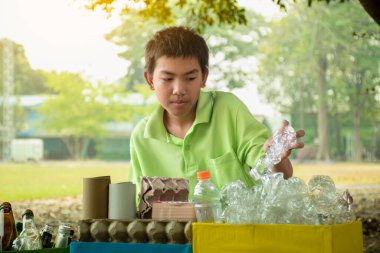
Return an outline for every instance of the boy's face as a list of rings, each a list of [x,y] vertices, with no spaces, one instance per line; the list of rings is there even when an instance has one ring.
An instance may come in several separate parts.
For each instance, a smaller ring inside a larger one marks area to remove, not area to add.
[[[154,90],[159,102],[168,113],[169,118],[174,118],[186,120],[195,118],[196,105],[198,100],[200,89],[204,87],[207,79],[208,73],[202,73],[198,60],[195,58],[171,58],[164,56],[157,59],[155,68],[152,76],[146,72],[144,74],[146,80],[152,90]]]

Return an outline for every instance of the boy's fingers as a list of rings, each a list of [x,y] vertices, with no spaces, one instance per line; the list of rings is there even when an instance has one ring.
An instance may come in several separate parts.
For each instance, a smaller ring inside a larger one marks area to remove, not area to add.
[[[266,141],[263,146],[265,152],[266,151],[269,149],[269,148],[272,142],[272,140],[270,139]]]
[[[297,131],[296,132],[296,137],[298,138],[299,137],[303,137],[305,135],[305,131],[303,130],[299,130]]]
[[[278,132],[282,134],[287,126],[289,125],[289,122],[286,120],[282,120],[281,126],[278,131]]]
[[[283,157],[285,158],[290,156],[291,154],[291,149],[288,149],[290,150],[287,150],[284,152],[284,156]]]
[[[291,146],[290,149],[299,149],[304,147],[304,143],[302,142],[297,142],[297,143]]]

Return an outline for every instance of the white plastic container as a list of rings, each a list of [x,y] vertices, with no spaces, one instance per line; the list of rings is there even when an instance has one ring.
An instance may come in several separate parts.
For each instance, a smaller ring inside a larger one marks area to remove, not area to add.
[[[13,139],[11,145],[11,159],[16,162],[35,162],[40,161],[43,157],[43,143],[42,139]]]

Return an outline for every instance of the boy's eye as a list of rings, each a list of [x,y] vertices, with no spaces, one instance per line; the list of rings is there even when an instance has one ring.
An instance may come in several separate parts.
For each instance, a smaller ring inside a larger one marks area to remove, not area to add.
[[[173,79],[171,78],[160,78],[164,81],[171,81]]]
[[[187,80],[191,81],[196,79],[196,77],[188,77]]]

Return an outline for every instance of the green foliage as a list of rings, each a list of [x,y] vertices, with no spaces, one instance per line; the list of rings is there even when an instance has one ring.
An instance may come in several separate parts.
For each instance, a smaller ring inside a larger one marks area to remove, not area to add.
[[[370,17],[379,25],[380,25],[380,17],[379,13],[380,7],[380,2],[377,0],[359,0],[359,2]],[[271,1],[278,5],[281,9],[287,11],[290,7],[292,2],[294,3],[301,2],[303,2],[299,0],[273,0]],[[328,5],[331,3],[346,3],[351,1],[349,0],[307,0],[307,4],[310,8],[315,2],[316,4],[323,3]],[[379,36],[380,34],[379,32],[376,32],[377,36]]]
[[[45,82],[46,82],[43,71],[39,70],[35,70],[31,68],[29,61],[26,57],[24,47],[21,45],[11,41],[13,45],[14,57],[13,55],[14,69],[13,68],[14,76],[14,85],[15,87],[14,94],[19,95],[30,95],[44,93],[51,93],[51,90],[45,86]],[[3,90],[3,60],[0,61],[0,92],[4,91]],[[5,39],[0,40],[0,59],[3,59],[3,50]]]
[[[210,70],[211,74],[210,78],[214,87],[226,87],[232,89],[244,86],[251,77],[254,66],[252,59],[257,53],[258,42],[268,29],[268,25],[262,16],[249,12],[250,18],[246,25],[237,25],[234,30],[228,29],[216,25],[207,27],[204,31],[204,36],[208,43],[211,55],[210,60]],[[153,19],[145,19],[135,13],[131,13],[122,17],[123,21],[121,25],[106,36],[107,39],[119,46],[124,50],[118,55],[129,62],[128,70],[122,82],[127,84],[126,88],[133,91],[136,84],[145,83],[143,75],[144,67],[144,47],[146,43],[157,30],[164,28],[164,26],[159,24]],[[176,25],[186,25],[182,19],[175,20]],[[247,66],[241,68],[242,63]]]
[[[119,55],[122,58],[128,61],[129,65],[125,77],[120,81],[126,84],[126,90],[133,90],[135,85],[145,83],[144,74],[143,76],[144,68],[143,61],[145,44],[155,31],[163,27],[159,25],[153,20],[151,19],[146,20],[135,13],[128,15],[124,15],[122,18],[122,24],[105,36],[107,37],[105,38],[124,49]]]
[[[138,122],[141,118],[150,114],[154,109],[157,105],[157,101],[151,101],[152,99],[153,94],[149,87],[149,86],[144,83],[143,84],[139,84],[134,86],[134,91],[143,96],[143,103],[139,105],[135,105],[134,108],[134,112],[135,118],[134,116],[133,122]]]
[[[211,57],[210,58],[210,76],[209,82],[216,87],[226,87],[230,90],[243,87],[250,81],[252,81],[253,76],[252,74],[255,70],[255,58],[259,53],[258,46],[261,39],[268,31],[268,24],[263,17],[253,12],[248,12],[250,18],[248,20],[246,25],[242,25],[236,26],[234,30],[218,26],[210,26],[205,30],[204,35],[210,48]]]
[[[83,152],[86,142],[89,138],[99,139],[106,135],[105,127],[105,123],[113,121],[131,121],[133,116],[134,110],[131,104],[128,104],[127,95],[121,88],[111,85],[104,84],[100,82],[92,84],[82,78],[79,74],[67,73],[58,73],[52,72],[47,74],[47,84],[57,95],[51,96],[41,107],[39,111],[43,117],[43,125],[49,132],[63,137],[73,158],[79,158]]]
[[[342,90],[352,92],[348,85],[342,85],[353,72],[364,71],[371,74],[371,80],[377,75],[379,48],[380,44],[376,40],[356,39],[352,34],[356,29],[365,26],[369,29],[379,30],[359,9],[358,4],[346,4],[344,5],[335,5],[329,8],[322,6],[306,10],[301,6],[295,6],[285,18],[273,24],[272,32],[261,46],[262,57],[259,74],[263,82],[260,86],[260,90],[273,102],[279,105],[279,109],[286,110],[291,102],[299,101],[302,97],[309,102],[306,109],[315,110],[315,90],[312,86],[315,82],[319,63],[317,58],[321,53],[328,59],[328,77],[330,96],[340,96],[340,98],[332,97],[331,102],[341,103],[344,107],[336,110],[347,110],[343,102],[347,97],[343,95]],[[276,97],[271,93],[280,83],[285,93]],[[340,89],[340,92],[334,92],[333,88]],[[341,19],[336,19],[337,15]]]
[[[245,8],[239,7],[236,0],[220,0],[216,1],[202,0],[198,1],[192,0],[174,0],[164,1],[130,0],[124,5],[122,12],[123,15],[137,12],[139,16],[147,20],[149,19],[153,19],[158,23],[164,25],[173,25],[181,18],[186,24],[193,27],[198,31],[203,31],[206,27],[214,25],[227,25],[246,24]],[[114,9],[114,5],[121,1],[117,0],[86,0],[89,2],[87,6],[88,8],[93,10],[98,7],[102,8],[106,12],[111,13]]]
[[[342,138],[343,123],[353,124],[360,128],[360,121],[366,120],[379,122],[376,112],[379,102],[376,98],[376,80],[379,76],[380,42],[372,38],[357,38],[352,34],[365,26],[368,32],[375,33],[379,31],[378,26],[362,11],[360,6],[356,3],[336,4],[330,3],[329,6],[318,5],[308,9],[300,5],[294,5],[286,17],[278,21],[275,21],[271,32],[261,46],[261,57],[259,74],[262,81],[259,85],[260,92],[265,95],[268,101],[276,104],[281,111],[295,111],[299,118],[306,113],[317,113],[323,100],[327,103],[328,114],[334,118],[333,126],[338,140]],[[316,85],[320,80],[321,74],[325,81],[323,93],[316,92],[321,88]],[[359,134],[357,129],[350,134]],[[360,147],[360,143],[355,143],[356,147]],[[320,131],[317,136],[321,136]]]

